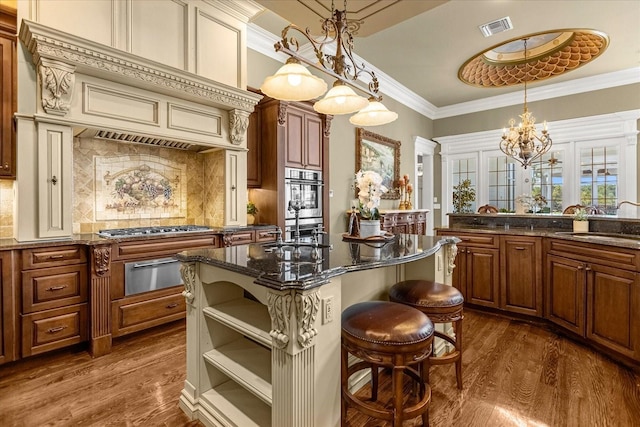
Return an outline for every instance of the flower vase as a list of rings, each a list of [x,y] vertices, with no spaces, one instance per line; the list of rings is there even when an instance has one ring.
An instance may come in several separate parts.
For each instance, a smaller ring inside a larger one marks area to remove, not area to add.
[[[247,214],[247,224],[249,225],[253,225],[255,222],[255,216],[252,214]]]
[[[360,220],[359,229],[360,227],[360,238],[365,239],[374,236],[381,236],[381,224],[380,220]]]
[[[578,233],[588,233],[589,231],[589,221],[580,221],[574,220],[573,223],[573,232]]]
[[[381,254],[381,248],[379,247],[370,246],[367,244],[360,244],[360,259],[363,261],[373,261],[380,260]]]

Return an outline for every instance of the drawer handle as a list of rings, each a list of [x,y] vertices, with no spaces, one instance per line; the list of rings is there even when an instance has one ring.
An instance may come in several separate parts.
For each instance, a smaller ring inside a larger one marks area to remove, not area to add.
[[[48,291],[56,291],[64,289],[68,287],[68,285],[64,285],[60,286],[52,286],[46,289]]]
[[[172,309],[178,306],[178,303],[172,303],[166,306],[167,309]]]
[[[58,326],[60,327],[56,327],[48,329],[48,333],[52,333],[51,334],[59,332],[65,329],[67,327],[65,326]]]
[[[49,256],[49,259],[60,259],[64,258],[64,255],[53,255]]]
[[[515,247],[516,250],[525,250],[525,248],[523,247]]]

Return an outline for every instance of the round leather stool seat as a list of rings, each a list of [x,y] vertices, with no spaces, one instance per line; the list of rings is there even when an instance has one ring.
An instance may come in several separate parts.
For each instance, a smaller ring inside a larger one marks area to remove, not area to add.
[[[455,350],[443,356],[438,357],[433,355],[429,359],[430,365],[437,365],[451,363],[456,363],[456,376],[458,389],[462,389],[462,326],[464,297],[457,288],[440,283],[426,280],[408,280],[397,283],[389,289],[389,300],[418,309],[429,317],[433,323],[453,323],[455,338],[436,330],[434,335],[445,340],[454,345]]]
[[[433,323],[425,314],[418,310],[405,305],[383,301],[371,301],[354,304],[342,312],[341,375],[342,401],[342,421],[344,426],[347,410],[349,406],[371,417],[389,421],[395,426],[401,426],[403,421],[422,415],[423,425],[428,425],[428,408],[431,398],[431,390],[423,375],[426,369],[420,365],[429,361],[434,333]],[[377,401],[378,381],[378,372],[381,367],[391,368],[392,396],[392,406],[386,407],[366,402],[356,397],[349,391],[348,380],[351,375],[363,369],[371,369],[372,383],[372,402]],[[405,375],[412,379],[419,388],[417,403],[408,407],[403,407],[403,380]],[[349,353],[357,357],[362,361],[348,366]]]

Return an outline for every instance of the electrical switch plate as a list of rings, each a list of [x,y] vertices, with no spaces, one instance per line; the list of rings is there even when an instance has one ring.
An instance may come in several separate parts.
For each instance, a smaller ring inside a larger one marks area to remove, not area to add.
[[[322,325],[333,321],[334,315],[333,296],[329,296],[322,299]]]

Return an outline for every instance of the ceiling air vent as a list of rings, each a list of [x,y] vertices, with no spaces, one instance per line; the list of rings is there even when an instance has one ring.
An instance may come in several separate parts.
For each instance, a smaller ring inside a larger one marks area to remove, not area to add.
[[[162,147],[173,148],[187,150],[193,149],[193,144],[179,141],[133,134],[102,130],[97,130],[92,137],[108,140],[119,142],[142,143],[140,144],[152,145]]]
[[[495,34],[509,30],[513,28],[512,24],[508,16],[482,25],[478,27],[486,38]]]

